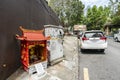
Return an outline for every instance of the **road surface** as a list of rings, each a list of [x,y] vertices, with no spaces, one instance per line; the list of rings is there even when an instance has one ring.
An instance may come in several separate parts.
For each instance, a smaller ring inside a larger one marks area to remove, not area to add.
[[[80,57],[79,61],[80,59],[79,63],[80,61],[79,66],[80,64],[79,69],[80,69],[79,74],[80,72],[79,77],[79,79],[82,80],[120,80],[120,42],[115,42],[111,39],[108,39],[108,47],[105,51],[104,53],[101,53],[97,51],[93,51],[89,50],[83,53],[79,52],[80,56],[79,59]]]

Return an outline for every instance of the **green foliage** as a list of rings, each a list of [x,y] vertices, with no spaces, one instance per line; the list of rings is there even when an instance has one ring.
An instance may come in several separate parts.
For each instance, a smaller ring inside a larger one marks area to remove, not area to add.
[[[56,13],[59,17],[61,21],[63,24],[63,26],[73,26],[74,24],[78,24],[82,23],[83,13],[84,6],[80,0],[50,0],[50,3],[49,4],[51,7]]]
[[[120,14],[119,16],[115,16],[112,20],[112,23],[115,25],[120,25]]]
[[[97,7],[95,4],[92,8],[88,8],[88,10],[86,16],[86,22],[85,22],[87,26],[88,30],[93,29],[99,30],[103,28],[103,26],[106,22],[107,18],[109,17],[110,9],[107,7],[101,7],[103,6]]]
[[[120,25],[120,0],[110,0],[111,15],[112,23],[114,25]]]

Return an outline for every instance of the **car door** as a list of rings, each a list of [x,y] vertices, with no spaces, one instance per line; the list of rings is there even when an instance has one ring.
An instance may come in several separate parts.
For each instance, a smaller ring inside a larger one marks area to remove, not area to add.
[[[120,40],[120,32],[119,30],[118,37],[119,42]]]

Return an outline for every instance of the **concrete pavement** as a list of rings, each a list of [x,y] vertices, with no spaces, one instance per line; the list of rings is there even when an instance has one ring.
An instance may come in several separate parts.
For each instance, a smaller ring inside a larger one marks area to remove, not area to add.
[[[64,50],[64,60],[61,61],[61,62],[54,65],[50,66],[45,70],[45,74],[44,74],[40,76],[36,74],[32,75],[29,75],[29,73],[24,71],[22,68],[19,68],[15,73],[10,76],[7,80],[78,80],[78,70],[79,72],[78,67],[78,42],[77,37],[70,36],[66,36],[65,35],[63,44]]]

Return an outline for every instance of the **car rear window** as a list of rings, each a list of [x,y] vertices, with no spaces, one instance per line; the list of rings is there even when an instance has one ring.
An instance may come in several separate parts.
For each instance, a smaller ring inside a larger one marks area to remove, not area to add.
[[[101,32],[86,32],[84,36],[84,37],[88,38],[99,37],[103,37],[103,33]]]

